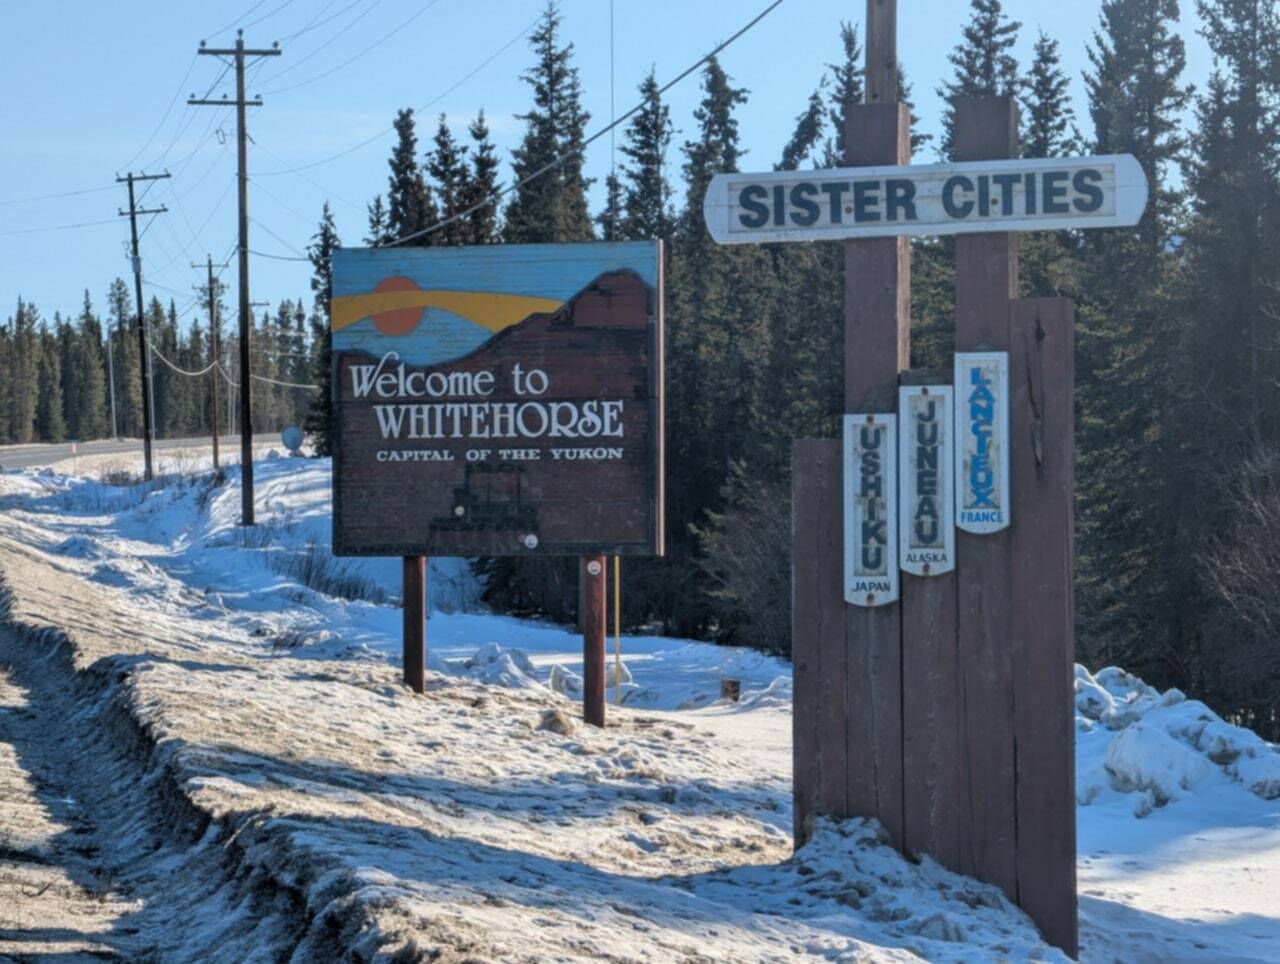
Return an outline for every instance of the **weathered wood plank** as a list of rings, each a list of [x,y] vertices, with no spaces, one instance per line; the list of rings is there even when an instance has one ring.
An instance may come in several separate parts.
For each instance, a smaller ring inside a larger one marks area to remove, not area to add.
[[[1074,509],[1073,453],[1074,323],[1071,303],[1063,299],[1029,299],[1013,301],[1010,368],[1012,476],[1015,520],[1011,535],[1013,564],[1011,629],[1014,669],[1015,731],[1017,735],[1017,875],[1019,902],[1051,942],[1074,956],[1077,944],[1076,847],[1072,690],[1074,638],[1072,533]]]
[[[904,728],[903,761],[905,846],[908,851],[928,853],[946,867],[957,868],[964,863],[960,819],[970,795],[962,750],[962,696],[957,634],[957,577],[954,571],[927,578],[903,573],[903,706]]]
[[[847,661],[844,673],[845,814],[877,817],[885,825],[895,846],[903,846],[901,607],[897,602],[872,608],[844,607],[844,640]],[[906,238],[849,241],[845,247],[845,399],[847,412],[891,412],[896,410],[898,373],[909,365],[909,301],[910,251]],[[909,158],[909,112],[899,102],[856,105],[848,110],[845,132],[845,162],[851,166],[906,163]],[[843,517],[838,513],[836,531],[843,531]]]
[[[961,761],[968,774],[970,793],[962,830],[967,850],[956,869],[1001,887],[1015,902],[1017,898],[1013,668],[1009,643],[1012,556],[1009,529],[992,534],[957,533],[957,633],[961,688]],[[1004,233],[963,236],[956,239],[956,350],[1009,350],[1009,302],[1017,290],[1017,238]],[[978,160],[1017,155],[1017,104],[1010,98],[965,98],[956,101],[956,160]],[[1020,524],[1015,506],[1013,526]]]
[[[795,691],[793,716],[795,835],[798,845],[807,839],[813,814],[821,813],[840,818],[846,814],[845,786],[844,679],[845,658],[840,557],[841,476],[839,444],[831,440],[799,440],[793,444],[793,623],[792,654]]]

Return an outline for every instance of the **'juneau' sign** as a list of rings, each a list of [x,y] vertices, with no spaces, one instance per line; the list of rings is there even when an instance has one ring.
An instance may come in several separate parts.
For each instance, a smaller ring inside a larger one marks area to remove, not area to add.
[[[1141,165],[1130,154],[1092,157],[998,160],[914,166],[892,166],[758,173],[724,173],[713,177],[704,199],[704,216],[710,235],[720,244],[824,240],[899,235],[931,235],[1130,226],[1138,223],[1148,198],[1148,184]]]
[[[952,403],[953,391],[951,385],[902,386],[899,390],[899,463],[900,497],[899,516],[900,567],[904,571],[923,577],[952,571],[955,567],[953,436]]]
[[[847,602],[860,606],[878,606],[898,600],[899,595],[896,516],[898,505],[895,475],[896,452],[895,439],[896,416],[892,414],[844,415],[843,481],[844,485],[844,594]]]
[[[955,458],[956,526],[965,531],[981,534],[996,532],[1010,525],[1009,422],[1008,355],[1004,352],[959,353],[954,357],[955,433],[958,449]]]

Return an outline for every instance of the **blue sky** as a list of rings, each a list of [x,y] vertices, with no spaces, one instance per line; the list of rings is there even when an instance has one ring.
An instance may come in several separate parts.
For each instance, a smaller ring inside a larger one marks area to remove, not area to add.
[[[154,185],[144,203],[171,209],[152,223],[141,241],[147,290],[186,309],[203,274],[188,266],[209,254],[222,261],[235,243],[234,111],[185,105],[187,94],[233,90],[215,57],[194,55],[199,41],[230,45],[238,22],[255,48],[282,39],[283,54],[250,69],[249,94],[261,93],[266,106],[250,110],[250,249],[291,258],[306,247],[325,198],[331,201],[343,239],[357,244],[366,231],[365,203],[385,188],[395,109],[430,105],[420,119],[419,134],[425,142],[442,110],[459,129],[483,107],[503,159],[518,142],[528,89],[517,77],[532,59],[523,33],[539,15],[544,0],[181,0],[10,4],[0,77],[7,94],[0,112],[6,142],[0,161],[0,314],[9,315],[20,294],[45,314],[77,312],[86,286],[100,310],[111,278],[126,275],[127,219],[113,217],[126,192],[112,183],[117,172],[170,170],[174,179]],[[613,0],[612,86],[609,0],[562,0],[564,38],[573,41],[593,130],[633,105],[635,86],[652,64],[661,82],[673,77],[766,6],[766,0]],[[839,19],[863,20],[863,0],[788,0],[721,56],[727,70],[751,95],[739,114],[747,168],[769,169],[827,63],[837,59]],[[940,103],[933,90],[950,72],[946,58],[969,14],[966,0],[900,0],[899,47],[926,131],[937,132]],[[1026,62],[1038,28],[1059,39],[1078,114],[1083,114],[1084,50],[1097,21],[1097,0],[1006,0],[1006,11],[1024,23],[1017,53]],[[250,260],[254,300],[309,296],[307,264],[255,256]],[[1188,45],[1188,80],[1201,86],[1212,65],[1192,4],[1184,0],[1181,31]],[[679,143],[693,134],[698,79],[692,76],[668,95]],[[610,167],[608,136],[589,150],[587,172],[602,179]],[[70,191],[88,193],[31,201],[23,199]],[[275,173],[319,161],[325,162],[296,173]],[[183,322],[203,317],[193,305]],[[104,221],[62,231],[47,228]],[[370,137],[373,142],[329,160]]]

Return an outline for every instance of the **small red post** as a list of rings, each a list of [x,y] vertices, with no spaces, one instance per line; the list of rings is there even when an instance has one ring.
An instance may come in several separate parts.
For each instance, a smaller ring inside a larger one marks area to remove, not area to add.
[[[403,560],[403,653],[404,681],[415,692],[421,694],[425,689],[426,624],[427,609],[426,602],[426,556],[405,556]]]
[[[580,617],[584,648],[584,694],[583,717],[587,724],[601,727],[605,725],[606,688],[605,683],[606,651],[606,579],[605,556],[585,556],[581,560],[580,576],[581,590],[581,609]]]

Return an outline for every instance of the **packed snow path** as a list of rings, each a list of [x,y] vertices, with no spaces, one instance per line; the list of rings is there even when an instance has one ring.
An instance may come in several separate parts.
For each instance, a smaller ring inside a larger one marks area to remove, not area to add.
[[[0,825],[0,960],[53,956],[69,962],[133,957],[133,952],[123,920],[134,907],[113,890],[111,874],[100,864],[96,829],[85,803],[70,794],[64,777],[73,760],[68,743],[49,725],[57,710],[33,703],[31,694],[15,680],[12,666],[0,663],[0,812],[5,813]],[[0,629],[0,658],[13,655],[13,635]]]
[[[771,960],[816,957],[841,960],[1061,959],[995,890],[891,852],[872,823],[820,826],[812,844],[791,857],[789,668],[756,653],[654,638],[624,640],[628,670],[606,731],[578,726],[579,638],[553,626],[446,611],[470,604],[474,591],[455,569],[435,571],[428,697],[414,697],[399,684],[396,560],[364,560],[316,572],[327,546],[327,463],[276,458],[259,465],[260,527],[238,529],[236,480],[184,479],[123,488],[32,472],[0,474],[0,576],[19,641],[24,685],[50,693],[70,732],[98,734],[73,755],[112,763],[89,774],[101,801],[89,807],[120,843],[98,860],[121,899],[137,903],[100,941],[129,938],[162,961],[441,959]],[[1266,781],[1275,751],[1177,694],[1158,694],[1116,670],[1078,681],[1083,958],[1090,961],[1279,960],[1280,812]],[[720,675],[743,679],[745,699],[737,708],[715,703]],[[120,814],[146,814],[135,827]]]

